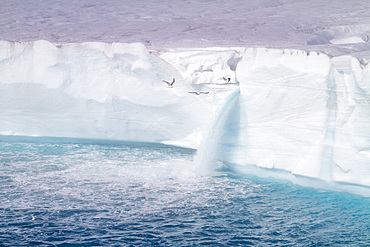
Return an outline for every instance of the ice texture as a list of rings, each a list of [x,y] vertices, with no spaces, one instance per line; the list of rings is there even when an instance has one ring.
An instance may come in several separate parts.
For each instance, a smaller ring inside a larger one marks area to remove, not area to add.
[[[210,1],[200,0],[187,0],[179,1],[159,0],[155,1],[149,0],[132,1],[124,0],[81,0],[77,1],[69,0],[37,0],[17,0],[7,1],[0,2],[0,23],[1,29],[0,40],[15,41],[27,41],[46,40],[56,43],[80,43],[88,41],[131,43],[139,42],[154,50],[183,47],[190,48],[221,46],[226,47],[272,47],[281,49],[288,48],[329,52],[335,55],[368,50],[370,33],[370,0],[354,0],[350,1],[338,0],[323,1],[319,0],[232,0],[214,0]]]
[[[240,84],[240,91],[241,125],[245,126],[243,134],[237,137],[243,145],[241,158],[233,162],[248,164],[256,164],[261,167],[285,170],[297,175],[307,176],[330,181],[370,185],[369,147],[370,143],[370,108],[369,101],[370,71],[368,66],[363,66],[358,59],[348,56],[343,56],[331,58],[324,54],[290,50],[248,49],[244,55],[236,70],[236,75]]]
[[[210,85],[192,85],[169,63],[148,51],[142,44],[102,43],[53,44],[46,41],[27,42],[23,43],[1,41],[0,46],[0,103],[2,114],[0,121],[0,134],[5,135],[47,136],[108,139],[149,142],[159,142],[195,148],[200,144],[203,133],[214,117],[215,113],[228,93],[238,87],[214,88]],[[174,77],[176,81],[173,88],[169,88],[162,80],[171,81]],[[210,93],[198,96],[187,92],[201,90],[206,91]]]
[[[143,44],[89,42],[85,43],[51,43],[47,41],[23,42],[0,41],[0,135],[44,136],[101,139],[162,143],[197,149],[204,159],[211,161],[219,160],[243,166],[252,165],[264,168],[284,170],[292,174],[332,181],[370,186],[370,72],[368,60],[360,59],[348,55],[333,57],[321,53],[290,49],[244,48],[222,48],[174,49],[163,52],[151,52]],[[174,88],[168,87],[163,80],[171,81],[175,78]],[[205,92],[199,95],[190,92]]]

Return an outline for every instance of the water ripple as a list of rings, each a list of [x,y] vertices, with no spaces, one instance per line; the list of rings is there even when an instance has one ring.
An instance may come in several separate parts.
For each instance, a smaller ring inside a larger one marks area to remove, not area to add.
[[[223,172],[210,176],[199,176],[194,171],[193,161],[194,151],[161,146],[100,145],[88,144],[0,142],[0,245],[7,246],[33,245],[38,246],[146,246],[150,245],[163,246],[201,246],[205,245],[218,246],[288,246],[349,245],[364,246],[370,242],[370,199],[350,194],[319,191],[269,179],[235,175],[228,172]]]

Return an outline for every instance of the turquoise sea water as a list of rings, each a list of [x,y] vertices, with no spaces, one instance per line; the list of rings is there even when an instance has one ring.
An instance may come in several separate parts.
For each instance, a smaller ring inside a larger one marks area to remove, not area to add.
[[[370,198],[357,195],[301,187],[288,182],[235,173],[229,169],[222,169],[210,175],[198,175],[194,170],[195,151],[162,145],[97,142],[79,142],[33,139],[28,141],[12,138],[0,138],[0,246],[211,246],[368,246],[370,242]]]

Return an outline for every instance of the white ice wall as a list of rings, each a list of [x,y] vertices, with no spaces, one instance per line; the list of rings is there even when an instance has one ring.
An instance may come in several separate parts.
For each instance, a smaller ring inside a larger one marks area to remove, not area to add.
[[[248,49],[237,69],[237,77],[240,83],[240,101],[246,132],[241,136],[246,152],[242,162],[248,164],[255,164],[262,167],[269,168],[282,169],[314,177],[320,176],[322,149],[324,141],[329,113],[327,106],[329,95],[327,84],[327,76],[330,69],[330,61],[327,56],[315,53],[310,55],[302,51],[290,51],[259,49]]]
[[[333,69],[333,77],[336,87],[337,108],[335,123],[335,131],[333,147],[333,155],[332,180],[339,181],[363,184],[370,186],[370,92],[370,70],[369,66],[365,66],[356,59],[349,56],[337,57],[332,59]]]
[[[257,48],[247,50],[237,68],[236,75],[240,83],[240,103],[242,119],[241,125],[245,126],[240,132],[239,141],[243,148],[238,160],[233,161],[242,164],[252,164],[266,168],[282,169],[296,175],[301,175],[331,181],[359,184],[370,186],[370,93],[370,70],[355,58],[347,56],[331,58],[323,54],[312,53],[290,50],[273,50]]]
[[[1,41],[0,46],[0,135],[21,135],[90,138],[153,142],[157,142],[193,148],[201,148],[200,153],[210,159],[214,158],[241,165],[253,165],[269,169],[280,169],[290,173],[324,180],[358,184],[370,186],[370,70],[366,59],[359,60],[351,56],[332,57],[314,52],[257,48],[221,48],[172,50],[160,53],[150,52],[141,44],[96,43],[54,44],[44,41],[22,43]],[[176,77],[175,88],[169,88],[162,80],[171,80]],[[189,91],[203,91],[209,93],[201,95],[190,94]],[[226,82],[221,77],[231,78]]]
[[[149,142],[159,142],[194,148],[198,147],[208,126],[229,90],[224,88],[216,89],[202,87],[210,93],[199,97],[187,92],[197,90],[191,85],[187,84],[179,72],[172,66],[159,57],[152,54],[141,44],[97,43],[53,44],[46,41],[40,41],[23,43],[1,41],[0,46],[0,135],[22,135],[112,139]],[[176,77],[175,88],[169,88],[162,80],[170,81]]]

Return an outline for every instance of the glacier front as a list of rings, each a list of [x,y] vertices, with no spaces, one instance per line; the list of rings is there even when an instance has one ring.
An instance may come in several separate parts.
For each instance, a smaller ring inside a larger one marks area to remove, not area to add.
[[[218,48],[173,49],[164,51],[149,51],[143,44],[105,43],[98,42],[82,43],[51,43],[46,41],[18,42],[0,41],[0,135],[43,136],[116,140],[160,143],[198,149],[199,154],[210,160],[220,160],[227,163],[285,171],[293,175],[320,179],[325,181],[370,186],[370,71],[367,56],[359,58],[347,55],[332,56],[317,52],[289,49],[245,48],[244,47]],[[162,80],[170,81],[175,78],[174,88],[169,87]]]

